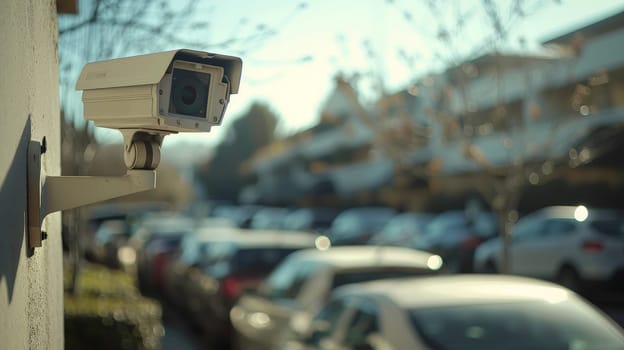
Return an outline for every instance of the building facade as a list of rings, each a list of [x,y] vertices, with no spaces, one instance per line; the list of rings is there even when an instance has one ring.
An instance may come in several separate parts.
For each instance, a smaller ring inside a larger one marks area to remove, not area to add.
[[[299,140],[292,140],[288,147],[256,157],[253,163],[258,182],[254,187],[259,195],[254,198],[260,202],[277,191],[283,183],[292,187],[291,198],[284,198],[285,204],[295,204],[299,198],[319,198],[333,192],[338,203],[365,194],[365,201],[383,203],[402,208],[432,208],[432,198],[457,197],[461,203],[489,178],[483,174],[493,169],[499,174],[522,171],[529,190],[553,181],[566,183],[561,189],[569,190],[581,186],[602,186],[607,193],[613,193],[607,186],[623,187],[619,181],[618,157],[612,158],[621,144],[624,109],[624,12],[613,16],[546,41],[539,53],[492,52],[463,62],[442,72],[430,74],[400,91],[382,96],[373,106],[362,106],[348,80],[339,78],[323,109],[320,125],[332,120],[330,126]]]
[[[28,249],[27,232],[27,156],[29,140],[41,141],[45,137],[47,141],[47,151],[42,158],[42,175],[60,175],[60,125],[59,112],[57,40],[58,31],[55,2],[50,0],[3,1],[3,15],[0,21],[0,32],[3,38],[0,42],[0,104],[3,110],[0,116],[0,138],[3,144],[0,153],[0,218],[2,239],[0,245],[0,349],[63,349],[63,285],[60,213],[48,215],[42,228],[48,235],[42,247],[33,252]]]

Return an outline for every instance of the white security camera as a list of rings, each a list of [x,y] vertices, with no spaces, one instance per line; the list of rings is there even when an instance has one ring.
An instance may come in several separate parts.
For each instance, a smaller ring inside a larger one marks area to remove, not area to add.
[[[86,120],[92,120],[96,126],[119,129],[125,137],[125,151],[124,158],[129,169],[154,169],[159,163],[160,146],[165,135],[180,132],[208,132],[212,126],[220,124],[229,101],[230,94],[237,94],[241,76],[242,60],[237,57],[183,49],[89,63],[83,68],[75,89],[83,91],[84,116]]]
[[[128,170],[124,176],[45,176],[41,185],[41,157],[45,143],[31,140],[28,149],[28,239],[30,249],[41,247],[44,236],[41,230],[42,223],[47,214],[156,188],[156,169],[160,161],[160,149],[164,136],[171,133],[209,131],[212,126],[220,124],[231,94],[237,94],[241,75],[242,63],[241,58],[183,49],[172,51],[89,63],[83,68],[76,86],[76,90],[83,90],[84,119],[93,121],[96,126],[119,129],[124,137],[124,160]]]

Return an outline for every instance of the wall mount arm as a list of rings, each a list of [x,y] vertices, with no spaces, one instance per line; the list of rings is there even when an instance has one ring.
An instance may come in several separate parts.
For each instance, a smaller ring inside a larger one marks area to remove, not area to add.
[[[46,176],[41,185],[41,155],[45,150],[45,137],[42,144],[37,141],[30,141],[28,151],[28,181],[27,185],[28,195],[28,244],[31,249],[42,246],[42,240],[44,236],[41,231],[42,222],[48,214],[63,210],[70,209],[156,188],[156,172],[154,168],[140,169],[129,169],[123,176]],[[125,146],[125,150],[131,150],[136,153],[131,137],[127,139],[130,144]],[[159,152],[159,144],[154,143],[155,149]]]
[[[42,219],[49,214],[54,212],[78,207],[155,188],[156,174],[155,170],[128,170],[126,174],[121,176],[46,176],[41,193],[41,213]]]

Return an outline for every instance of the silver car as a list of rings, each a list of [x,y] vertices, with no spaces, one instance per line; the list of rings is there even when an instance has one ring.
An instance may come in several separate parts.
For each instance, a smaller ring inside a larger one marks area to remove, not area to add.
[[[548,282],[520,277],[485,275],[457,275],[411,279],[378,281],[347,286],[337,289],[330,300],[315,317],[306,332],[299,333],[299,337],[288,342],[282,349],[294,350],[313,349],[333,350],[362,349],[391,350],[414,349],[443,350],[524,350],[529,349],[552,350],[603,350],[624,348],[624,334],[621,328],[588,303],[569,290]]]
[[[333,247],[326,250],[313,249],[300,251],[292,254],[281,263],[269,276],[256,293],[250,293],[242,296],[230,312],[230,317],[235,333],[236,348],[249,350],[276,349],[283,343],[291,328],[305,328],[318,308],[324,303],[333,289],[342,285],[385,278],[409,277],[435,274],[441,268],[442,262],[439,256],[406,248],[394,247],[352,246],[348,247]]]
[[[542,209],[520,219],[514,227],[510,247],[511,273],[521,275],[555,281],[571,289],[578,290],[592,282],[618,282],[624,274],[624,220],[618,211],[602,209],[589,209],[583,206],[557,206]],[[478,272],[497,272],[500,266],[501,256],[501,239],[495,239],[485,243],[476,250],[474,266]]]

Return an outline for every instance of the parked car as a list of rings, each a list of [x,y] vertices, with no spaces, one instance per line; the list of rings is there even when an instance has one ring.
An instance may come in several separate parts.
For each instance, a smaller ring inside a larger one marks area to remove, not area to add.
[[[162,290],[164,279],[164,268],[169,257],[176,254],[183,237],[188,234],[192,233],[195,227],[195,222],[191,218],[174,214],[159,213],[145,217],[139,225],[138,229],[129,242],[131,247],[136,251],[137,261],[137,267],[136,267],[139,286],[142,292],[149,293]]]
[[[86,211],[86,225],[85,230],[77,243],[87,259],[99,259],[94,257],[96,247],[99,243],[96,242],[96,234],[102,224],[112,220],[125,222],[128,227],[123,229],[119,226],[114,230],[124,230],[130,237],[134,232],[134,225],[145,215],[166,210],[170,204],[162,202],[153,202],[141,202],[105,204],[100,204],[90,207]],[[66,242],[70,238],[64,237],[64,245]],[[69,230],[64,230],[65,235]]]
[[[334,220],[339,215],[340,210],[332,208],[327,208],[316,207],[312,208],[300,208],[293,211],[286,216],[284,223],[284,228],[290,230],[299,230],[326,233]]]
[[[326,250],[305,250],[292,254],[275,269],[257,290],[243,295],[231,312],[231,319],[235,332],[235,348],[252,350],[277,349],[287,336],[290,325],[306,323],[325,301],[333,289],[344,284],[387,278],[409,277],[435,274],[441,266],[442,262],[438,256],[406,248],[394,247],[352,246],[348,247],[333,247]]]
[[[188,234],[183,237],[181,241],[178,253],[170,258],[164,268],[164,284],[163,286],[164,294],[173,305],[186,312],[191,312],[186,307],[191,307],[188,303],[190,293],[188,289],[188,285],[189,275],[201,265],[203,257],[206,255],[210,244],[217,244],[221,242],[231,242],[234,236],[241,234],[241,230],[237,228],[227,227],[210,227],[204,226],[199,228],[192,234]]]
[[[469,215],[466,211],[460,210],[455,210],[442,213],[433,218],[428,225],[426,234],[414,243],[417,249],[425,250],[439,255],[445,260],[445,269],[449,272],[460,273],[473,272],[473,259],[476,248],[484,242],[494,237],[498,236],[499,228],[497,219],[492,213],[484,212]]]
[[[101,221],[95,233],[94,246],[92,250],[91,257],[96,262],[115,268],[121,268],[128,262],[119,254],[125,251],[124,247],[126,246],[131,234],[131,229],[126,220],[118,219]]]
[[[378,281],[347,286],[337,289],[330,300],[313,319],[307,328],[282,348],[290,350],[319,349],[367,349],[400,350],[405,349],[456,350],[495,350],[506,349],[515,350],[536,349],[545,350],[584,349],[591,350],[624,348],[624,334],[621,328],[601,312],[569,290],[553,284],[527,278],[504,276],[455,275],[426,278]]]
[[[522,218],[516,224],[512,232],[512,237],[509,249],[511,260],[511,273],[556,281],[569,288],[577,290],[590,284],[611,282],[623,285],[624,269],[624,218],[620,211],[604,209],[588,209],[583,206],[557,206],[544,208]],[[478,271],[495,272],[499,270],[501,259],[501,240],[497,239],[482,245],[475,254],[475,265]]]
[[[244,205],[240,206],[236,205],[220,205],[215,207],[211,214],[212,217],[219,218],[226,218],[236,223],[237,226],[241,228],[249,228],[253,217],[256,212],[262,208],[261,206],[249,205]]]
[[[291,210],[287,208],[273,207],[265,207],[258,210],[253,216],[251,220],[250,227],[252,229],[259,229],[263,230],[268,229],[283,229],[284,225],[285,219]]]
[[[423,213],[407,212],[405,213],[397,214],[377,233],[369,240],[368,244],[379,245],[386,245],[395,246],[414,247],[416,242],[425,234],[427,225],[433,219],[433,214]]]
[[[370,238],[384,227],[396,213],[395,209],[384,207],[362,207],[348,209],[339,214],[333,222],[328,234],[329,238],[331,239],[332,245],[353,245],[366,244]]]
[[[261,281],[286,257],[297,250],[315,247],[317,236],[313,234],[301,232],[266,230],[241,230],[239,234],[217,242],[211,242],[199,260],[199,265],[188,273],[188,284],[187,309],[191,311],[191,317],[193,321],[206,337],[218,348],[224,348],[229,344],[231,333],[231,326],[229,316],[231,307],[243,291],[256,288]]]

